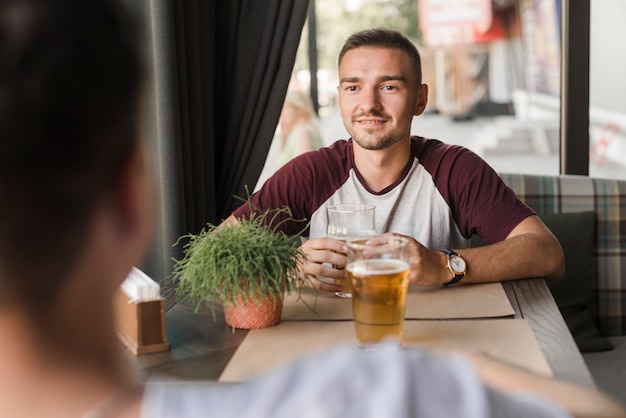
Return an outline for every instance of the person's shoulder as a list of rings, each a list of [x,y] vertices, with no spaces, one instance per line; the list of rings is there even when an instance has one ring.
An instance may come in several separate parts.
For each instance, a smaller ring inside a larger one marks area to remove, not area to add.
[[[353,165],[353,160],[350,141],[339,140],[329,146],[306,152],[295,157],[284,165],[271,177],[266,181],[265,185],[273,185],[272,195],[276,193],[276,189],[285,191],[289,194],[311,192],[311,188],[315,186],[330,190],[340,186],[347,177]]]
[[[329,145],[320,149],[326,149],[328,153],[332,153],[345,154],[351,152],[352,147],[352,143],[351,139],[338,139]]]
[[[315,127],[311,124],[307,122],[303,122],[293,127],[292,133],[296,136],[310,136],[314,133],[316,132]]]
[[[343,162],[351,161],[352,151],[351,153],[352,146],[350,140],[338,140],[328,146],[324,146],[301,155],[291,160],[297,165],[305,163],[328,162],[345,161]]]
[[[473,154],[473,152],[468,148],[462,145],[446,143],[441,140],[433,138],[429,138],[420,136],[412,136],[411,139],[412,146],[424,152],[430,151],[431,152],[436,152],[455,151],[464,153]]]
[[[418,136],[411,136],[413,155],[419,159],[424,164],[428,165],[430,160],[439,164],[444,160],[452,162],[458,162],[463,161],[469,164],[478,163],[484,163],[484,161],[480,156],[470,149],[463,145],[446,143],[440,140]]]

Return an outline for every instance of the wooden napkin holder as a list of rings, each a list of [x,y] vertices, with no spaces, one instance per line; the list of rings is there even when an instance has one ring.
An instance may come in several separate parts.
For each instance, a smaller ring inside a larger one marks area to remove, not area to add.
[[[160,299],[151,301],[135,302],[120,289],[115,296],[114,305],[116,320],[117,333],[120,339],[129,350],[135,355],[167,351],[171,348],[167,340],[165,316],[165,303],[164,299]]]

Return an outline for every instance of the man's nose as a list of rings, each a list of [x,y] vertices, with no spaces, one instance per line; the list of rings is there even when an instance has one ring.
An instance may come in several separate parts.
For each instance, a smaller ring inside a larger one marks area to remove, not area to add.
[[[367,89],[362,91],[362,98],[360,106],[362,111],[366,113],[373,111],[381,110],[382,108],[378,89]]]

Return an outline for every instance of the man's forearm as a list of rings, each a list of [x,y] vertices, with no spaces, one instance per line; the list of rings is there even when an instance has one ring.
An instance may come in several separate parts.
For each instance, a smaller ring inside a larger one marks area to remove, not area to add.
[[[554,236],[541,222],[537,217],[533,216],[523,221],[509,235],[505,240],[485,247],[471,248],[458,251],[467,262],[468,267],[465,282],[489,282],[533,277],[560,278],[564,273],[564,256],[561,246]]]
[[[574,417],[583,418],[626,418],[626,410],[614,400],[606,395],[596,390],[553,378],[538,375],[517,367],[503,363],[485,356],[466,354],[488,386],[501,391],[511,393],[529,392],[541,395],[570,412]]]

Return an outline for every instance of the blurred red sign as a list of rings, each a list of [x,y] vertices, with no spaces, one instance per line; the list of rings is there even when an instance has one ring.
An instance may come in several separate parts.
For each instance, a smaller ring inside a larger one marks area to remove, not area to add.
[[[426,43],[431,45],[470,42],[477,28],[479,32],[484,32],[492,25],[492,0],[418,0],[419,18],[420,28],[425,36]]]

